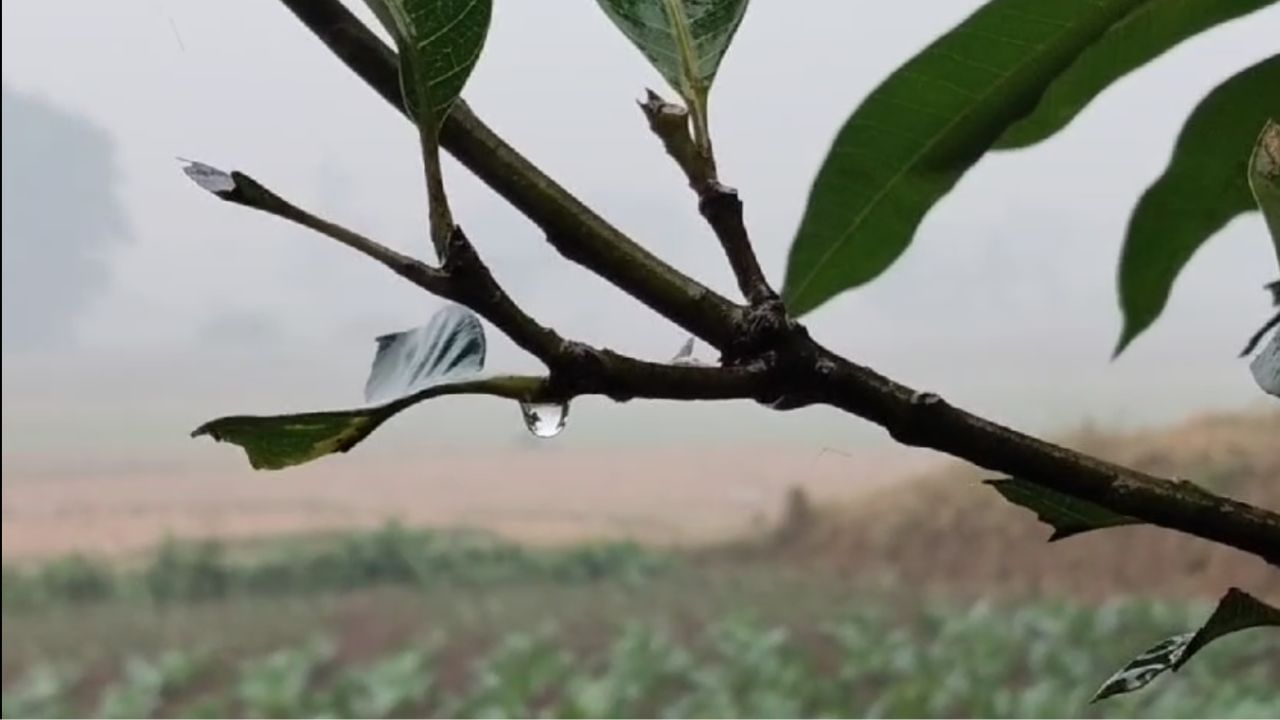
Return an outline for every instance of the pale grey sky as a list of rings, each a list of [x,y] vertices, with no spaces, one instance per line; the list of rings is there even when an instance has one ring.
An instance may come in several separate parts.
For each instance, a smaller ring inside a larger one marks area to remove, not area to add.
[[[77,321],[74,343],[53,353],[4,353],[4,446],[134,454],[168,443],[197,458],[233,450],[180,442],[194,423],[225,412],[323,408],[357,401],[376,334],[421,323],[439,303],[336,244],[272,218],[218,202],[183,178],[174,155],[249,172],[289,198],[405,250],[427,254],[424,197],[414,133],[282,8],[269,0],[6,0],[2,9],[4,85],[86,118],[111,137],[131,238],[103,254],[110,280]],[[1203,408],[1247,406],[1260,395],[1235,351],[1266,314],[1261,286],[1277,274],[1257,216],[1236,220],[1194,258],[1163,318],[1116,363],[1108,359],[1119,325],[1112,279],[1129,208],[1164,165],[1181,121],[1197,100],[1225,77],[1274,51],[1280,5],[1193,39],[1110,89],[1058,137],[1031,150],[985,158],[928,217],[905,258],[875,284],[834,300],[809,318],[820,339],[885,372],[1006,420],[1043,430],[1094,418],[1108,424],[1168,420]],[[486,48],[465,95],[483,117],[550,173],[653,251],[729,295],[735,292],[729,271],[677,172],[648,133],[633,101],[662,81],[589,0],[502,0]],[[712,98],[712,125],[723,178],[740,189],[763,264],[778,283],[812,176],[845,115],[892,69],[979,4],[973,0],[894,2],[755,0],[723,67]],[[677,329],[554,253],[529,223],[452,162],[445,169],[455,214],[513,295],[541,319],[578,338],[655,358],[669,357],[685,338]],[[871,436],[857,421],[819,410],[785,414],[584,403],[575,408],[565,442],[608,441],[625,433],[659,442],[777,438],[822,446]],[[479,443],[508,441],[519,426],[514,408],[455,404],[411,412],[388,432],[410,443],[438,430],[443,412],[466,414],[465,433]],[[533,364],[495,337],[491,369],[528,369]],[[77,157],[50,155],[51,172],[76,174]]]

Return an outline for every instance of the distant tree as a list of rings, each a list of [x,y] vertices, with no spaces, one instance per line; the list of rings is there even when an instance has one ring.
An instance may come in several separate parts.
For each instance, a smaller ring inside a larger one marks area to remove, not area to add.
[[[3,87],[3,261],[3,348],[6,353],[62,347],[72,339],[78,318],[107,285],[109,272],[105,262],[113,249],[129,240],[128,222],[118,195],[119,173],[114,161],[112,138],[85,118],[59,108],[41,98],[7,88]]]

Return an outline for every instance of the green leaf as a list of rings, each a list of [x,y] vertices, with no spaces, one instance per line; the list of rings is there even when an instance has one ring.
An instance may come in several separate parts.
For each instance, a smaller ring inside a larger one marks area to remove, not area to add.
[[[1196,106],[1179,134],[1169,165],[1142,196],[1130,217],[1119,268],[1118,289],[1124,324],[1116,350],[1117,355],[1156,320],[1166,306],[1174,281],[1195,252],[1211,236],[1238,215],[1256,209],[1248,184],[1248,162],[1260,127],[1280,113],[1280,55],[1275,55],[1246,69],[1222,83]]]
[[[384,422],[405,409],[426,400],[447,395],[478,394],[527,401],[539,395],[544,388],[544,379],[530,376],[499,376],[489,378],[443,383],[424,388],[398,400],[365,408],[267,416],[229,416],[210,421],[193,431],[192,438],[207,435],[218,441],[239,445],[244,449],[253,468],[275,470],[302,464],[333,453],[348,451],[366,438]]]
[[[725,54],[747,10],[748,0],[597,0],[600,6],[612,21],[646,57],[686,102],[693,118],[695,144],[705,156],[711,157],[707,112],[709,91]]]
[[[747,9],[748,0],[598,0],[600,6],[614,23],[649,60],[673,88],[688,102],[705,95],[713,82],[722,60]]]
[[[254,469],[280,469],[351,449],[391,417],[410,406],[440,395],[507,390],[506,379],[474,380],[485,364],[486,345],[481,322],[471,311],[459,305],[449,305],[436,312],[425,326],[377,338],[377,350],[365,388],[366,401],[377,404],[355,409],[266,416],[230,416],[207,422],[192,433],[193,437],[205,435],[244,447]]]
[[[1149,0],[1143,2],[1076,58],[1074,62],[1051,83],[1032,113],[1009,128],[996,144],[997,149],[1020,148],[1042,141],[1062,129],[1098,95],[1118,79],[1139,68],[1188,38],[1228,21],[1273,4],[1276,0]]]
[[[1213,614],[1199,630],[1171,637],[1142,653],[1106,681],[1094,696],[1093,703],[1111,696],[1140,689],[1164,672],[1178,669],[1207,644],[1225,635],[1249,628],[1265,626],[1280,626],[1280,611],[1236,588],[1231,588],[1221,599]]]
[[[1259,136],[1250,160],[1248,176],[1250,189],[1267,225],[1277,257],[1280,264],[1280,126],[1273,117],[1269,119]],[[1278,304],[1280,304],[1280,290],[1275,290]]]
[[[400,56],[402,89],[409,112],[427,133],[434,138],[449,111],[458,98],[478,59],[486,38],[491,18],[492,0],[385,0],[387,10],[397,29],[395,34]]]
[[[272,416],[233,416],[220,418],[204,424],[192,432],[192,437],[207,435],[220,442],[229,442],[243,447],[253,468],[275,470],[301,464],[335,452],[346,452],[367,437],[383,422],[403,407],[384,406],[375,408]]]
[[[790,252],[783,298],[796,315],[812,310],[839,293],[870,281],[884,271],[905,251],[925,214],[1012,124],[1033,111],[1047,87],[1073,64],[1082,52],[1145,4],[1140,0],[992,0],[893,73],[863,101],[840,130],[814,182],[801,225]]]
[[[1033,511],[1041,521],[1054,527],[1049,543],[1092,530],[1141,523],[1138,519],[1116,513],[1092,502],[1083,500],[1018,479],[1008,478],[985,481],[1011,503]]]

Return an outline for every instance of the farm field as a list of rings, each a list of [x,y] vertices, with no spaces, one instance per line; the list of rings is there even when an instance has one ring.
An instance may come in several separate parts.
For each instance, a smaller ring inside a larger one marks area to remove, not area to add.
[[[972,485],[973,471],[952,466],[845,500],[794,491],[766,525],[718,540],[656,545],[613,539],[520,543],[488,530],[434,530],[410,523],[243,538],[173,539],[145,552],[44,555],[6,561],[3,588],[3,717],[708,716],[1276,717],[1280,711],[1280,639],[1263,629],[1223,638],[1182,669],[1140,692],[1089,705],[1098,684],[1136,653],[1205,619],[1223,589],[1233,584],[1274,602],[1280,589],[1272,572],[1246,558],[1148,528],[1124,528],[1134,560],[1086,537],[1045,546],[1046,528]],[[1275,507],[1280,415],[1210,417],[1166,431],[1117,438],[1085,433],[1077,442],[1155,470],[1181,467],[1232,493]]]

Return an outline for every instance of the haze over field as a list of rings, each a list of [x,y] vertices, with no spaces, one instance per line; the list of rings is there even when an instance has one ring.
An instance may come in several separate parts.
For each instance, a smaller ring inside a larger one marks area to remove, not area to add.
[[[231,0],[215,3],[14,0],[3,4],[4,214],[3,466],[5,483],[87,473],[204,473],[244,467],[238,449],[185,438],[196,424],[223,413],[334,408],[358,401],[375,335],[421,323],[439,303],[335,244],[266,216],[217,203],[181,176],[175,155],[251,172],[285,196],[407,251],[427,253],[421,173],[411,129],[333,59],[285,10],[271,3]],[[1112,277],[1129,207],[1163,166],[1185,111],[1232,71],[1267,54],[1280,6],[1194,38],[1107,92],[1061,135],[1040,148],[986,158],[925,221],[915,247],[879,282],[833,301],[809,317],[815,335],[853,357],[982,412],[1044,433],[1092,419],[1107,425],[1151,424],[1207,409],[1249,407],[1259,395],[1235,351],[1266,314],[1262,284],[1272,278],[1260,218],[1233,221],[1196,257],[1178,285],[1166,316],[1116,363],[1108,360],[1119,326]],[[660,81],[590,3],[506,2],[497,11],[487,49],[466,95],[478,112],[532,158],[657,254],[732,296],[734,282],[676,172],[649,135],[632,100]],[[718,80],[712,120],[724,178],[741,190],[762,261],[777,282],[817,164],[855,100],[919,47],[976,7],[976,1],[866,5],[828,0],[799,15],[785,2],[756,2]],[[531,225],[452,161],[446,168],[455,213],[512,294],[538,317],[573,336],[652,358],[667,359],[685,339],[678,329],[553,253]],[[810,457],[824,449],[885,448],[889,440],[875,428],[818,408],[778,415],[742,403],[697,407],[577,402],[556,451],[751,446]],[[515,407],[496,401],[443,400],[407,413],[359,451],[371,461],[424,467],[446,447],[456,454],[529,450]],[[491,333],[490,368],[521,371],[535,364]]]

